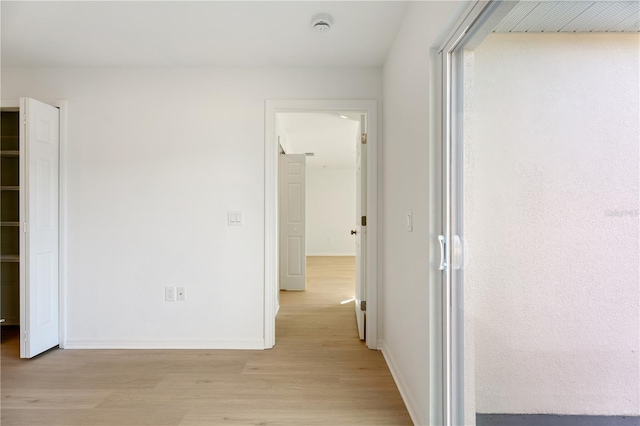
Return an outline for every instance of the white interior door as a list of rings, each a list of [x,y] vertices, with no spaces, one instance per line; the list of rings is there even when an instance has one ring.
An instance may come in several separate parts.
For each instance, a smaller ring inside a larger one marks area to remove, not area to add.
[[[367,175],[366,166],[367,162],[366,157],[367,152],[366,137],[366,118],[364,114],[361,117],[360,136],[356,142],[357,149],[356,150],[356,275],[355,298],[355,307],[359,336],[361,340],[365,340],[366,302],[366,231]]]
[[[280,176],[279,183],[280,201],[279,205],[280,223],[280,240],[279,267],[280,289],[287,290],[305,290],[306,286],[306,188],[306,156],[302,154],[280,154]]]
[[[20,118],[23,125],[20,137],[21,151],[21,165],[20,176],[21,198],[20,217],[23,228],[24,236],[20,251],[21,271],[20,285],[21,319],[20,323],[21,335],[21,358],[31,358],[59,344],[59,316],[58,245],[59,241],[58,228],[58,195],[59,189],[58,178],[59,156],[59,109],[32,99],[22,98],[20,105]]]

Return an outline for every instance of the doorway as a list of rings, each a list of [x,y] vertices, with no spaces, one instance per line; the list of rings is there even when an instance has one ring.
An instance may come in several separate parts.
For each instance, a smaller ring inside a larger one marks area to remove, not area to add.
[[[348,269],[347,264],[352,264],[354,279],[348,296],[340,300],[344,303],[348,300],[356,303],[355,310],[360,339],[365,340],[365,310],[362,305],[366,298],[363,286],[366,266],[366,228],[360,219],[366,215],[366,165],[362,168],[362,162],[366,160],[366,145],[362,135],[366,135],[366,113],[341,111],[329,112],[277,113],[276,118],[278,139],[281,152],[279,158],[279,286],[281,291],[306,291],[308,282],[317,285],[331,281],[330,270],[335,265],[336,271]],[[329,271],[319,271],[320,264]],[[307,272],[318,279],[309,279]],[[325,280],[318,278],[325,275]]]
[[[442,424],[627,424],[638,421],[638,357],[630,355],[638,350],[638,185],[638,34],[610,34],[639,31],[637,2],[574,3],[556,2],[490,2],[474,5],[439,52],[441,132],[441,267],[441,357]]]
[[[376,221],[376,160],[375,149],[377,140],[376,117],[376,101],[275,101],[267,101],[266,118],[266,129],[265,168],[266,172],[265,205],[265,348],[273,347],[275,343],[275,317],[279,308],[278,296],[279,292],[280,258],[279,234],[282,230],[279,222],[278,195],[278,165],[282,152],[291,151],[282,135],[278,141],[278,114],[320,114],[324,117],[336,120],[350,120],[350,116],[357,117],[361,112],[366,115],[368,123],[368,143],[367,150],[375,153],[365,158],[366,166],[370,171],[366,176],[367,188],[364,209],[367,214],[367,238],[363,248],[371,259],[375,259],[376,233],[375,225]],[[375,262],[368,262],[364,265],[361,280],[366,298],[362,304],[358,303],[356,307],[361,310],[365,309],[368,325],[365,339],[368,347],[375,350],[377,338],[377,328],[375,323],[377,294]],[[305,149],[299,164],[308,158],[322,162],[321,157],[315,158],[315,153]],[[306,257],[306,241],[304,247]]]
[[[305,256],[356,256],[355,222],[358,192],[356,186],[357,163],[362,131],[361,118],[365,114],[339,111],[335,112],[280,113],[276,115],[278,141],[281,152],[279,158],[280,272],[280,290],[305,290],[305,268],[303,260]]]

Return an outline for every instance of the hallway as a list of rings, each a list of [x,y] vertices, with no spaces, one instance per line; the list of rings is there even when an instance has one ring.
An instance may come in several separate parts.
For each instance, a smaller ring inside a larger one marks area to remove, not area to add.
[[[348,257],[311,257],[307,259],[308,287],[307,292],[281,292],[275,348],[263,351],[207,350],[52,350],[32,360],[18,360],[18,334],[3,327],[1,373],[3,426],[72,425],[84,426],[143,425],[164,426],[231,425],[406,425],[412,423],[381,353],[367,349],[357,336],[353,303],[340,303],[353,298],[354,260]]]

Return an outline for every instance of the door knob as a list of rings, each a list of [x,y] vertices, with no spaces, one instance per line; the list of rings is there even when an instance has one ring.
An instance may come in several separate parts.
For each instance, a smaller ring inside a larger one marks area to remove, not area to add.
[[[351,230],[350,233],[352,235],[356,235],[357,234],[356,230]]]

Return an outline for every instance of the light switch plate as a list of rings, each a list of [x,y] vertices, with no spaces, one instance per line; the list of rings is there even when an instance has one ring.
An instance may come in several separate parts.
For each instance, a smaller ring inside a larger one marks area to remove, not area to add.
[[[175,301],[175,287],[172,287],[168,286],[166,287],[165,288],[165,301],[170,302]]]
[[[228,214],[228,225],[231,226],[241,226],[243,223],[243,215],[241,211],[229,211]]]

